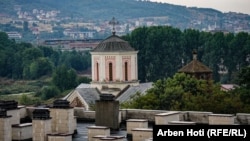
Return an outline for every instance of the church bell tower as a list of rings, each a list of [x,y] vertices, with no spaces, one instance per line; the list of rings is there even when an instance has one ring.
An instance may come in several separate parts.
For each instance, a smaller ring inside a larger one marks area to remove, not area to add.
[[[116,96],[117,95],[128,86],[134,86],[139,85],[138,77],[137,56],[138,51],[131,47],[129,43],[117,36],[115,30],[115,25],[119,23],[113,18],[110,22],[113,26],[112,35],[107,38],[98,44],[96,48],[91,51],[92,74],[92,78],[91,87],[96,87],[102,93],[110,93]]]

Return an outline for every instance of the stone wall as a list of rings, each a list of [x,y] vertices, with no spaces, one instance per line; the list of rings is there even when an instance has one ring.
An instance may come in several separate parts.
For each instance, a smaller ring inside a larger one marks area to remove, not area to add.
[[[95,111],[85,111],[84,108],[76,107],[74,109],[74,116],[76,116],[78,121],[95,121]]]
[[[11,116],[10,121],[11,125],[20,124],[20,111],[18,107],[17,109],[15,109],[7,110],[7,115],[10,116]]]
[[[33,138],[32,136],[33,141],[47,141],[47,134],[50,134],[51,132],[51,119],[41,120],[34,120],[33,118],[32,123],[32,130]]]
[[[192,121],[197,123],[198,124],[208,124],[209,122],[208,117],[210,114],[214,114],[211,112],[195,111],[184,111],[186,112],[181,112],[183,113],[182,115],[183,119],[181,120],[188,121]]]
[[[99,100],[100,101],[96,101],[96,110],[95,115],[96,113],[95,124],[98,126],[106,126],[112,129],[113,130],[119,130],[119,123],[120,125],[119,116],[119,101],[115,101]]]
[[[236,122],[239,124],[246,125],[250,125],[250,113],[237,113],[236,116]]]
[[[73,134],[75,129],[74,118],[74,109],[72,108],[62,109],[54,108],[50,108],[50,115],[52,119],[51,121],[52,127],[52,132],[65,133],[69,134]]]
[[[95,138],[93,138],[94,136],[101,135],[106,136],[110,136],[110,128],[103,126],[91,126],[87,127],[88,129],[88,141],[95,141]]]
[[[150,122],[154,122],[155,118],[155,115],[158,114],[167,112],[169,111],[159,110],[150,110],[134,109],[122,109],[120,110],[121,112],[121,119],[122,121],[126,121],[128,119],[146,119]]]
[[[158,125],[165,125],[170,124],[167,122],[172,121],[178,121],[180,120],[180,116],[179,113],[181,112],[177,112],[173,111],[174,112],[169,112],[157,114],[155,116],[155,124]]]
[[[146,119],[150,122],[155,122],[155,115],[157,114],[169,112],[171,111],[163,110],[153,110],[133,109],[120,109],[120,117],[119,117],[121,120],[123,122],[129,119]],[[208,124],[209,122],[208,117],[210,114],[214,114],[212,112],[202,111],[180,111],[179,116],[180,116],[179,119],[181,121],[190,121],[195,122],[198,124]],[[74,114],[77,118],[78,121],[95,121],[95,111],[86,111],[82,108],[74,108]],[[243,124],[248,125],[250,124],[250,113],[238,113],[234,115],[235,117],[235,123]],[[35,109],[31,107],[27,107],[27,109],[26,111],[28,116],[31,116],[32,112]]]
[[[132,129],[132,141],[143,141],[145,140],[153,137],[153,129],[143,128],[136,128]]]
[[[1,117],[0,120],[0,127],[3,127],[1,128],[0,129],[0,141],[10,141],[12,140],[12,136],[11,132],[12,134],[11,122],[10,124],[11,117]]]
[[[31,140],[33,136],[32,133],[32,123],[26,123],[22,124],[14,125],[12,127],[12,140]]]
[[[48,141],[72,141],[72,135],[70,134],[48,134]]]
[[[209,121],[209,125],[233,125],[235,124],[234,117],[232,114],[211,114],[208,116],[209,118],[208,117]]]

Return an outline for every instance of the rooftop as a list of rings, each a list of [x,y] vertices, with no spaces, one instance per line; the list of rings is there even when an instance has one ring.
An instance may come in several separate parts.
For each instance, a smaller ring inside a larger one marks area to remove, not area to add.
[[[197,59],[197,55],[196,51],[193,51],[193,60],[189,63],[180,69],[179,68],[178,72],[191,73],[212,73],[212,70],[205,65],[199,61]]]
[[[122,39],[118,36],[114,34],[110,36],[97,45],[97,47],[91,51],[94,52],[122,52],[131,51],[135,51],[135,49],[131,47],[129,43],[126,41]]]
[[[72,139],[72,141],[88,141],[88,127],[95,126],[95,123],[93,122],[78,122],[77,125],[77,133]],[[122,129],[118,131],[111,131],[110,135],[111,134],[113,136],[126,136],[127,134],[126,130],[122,130]]]

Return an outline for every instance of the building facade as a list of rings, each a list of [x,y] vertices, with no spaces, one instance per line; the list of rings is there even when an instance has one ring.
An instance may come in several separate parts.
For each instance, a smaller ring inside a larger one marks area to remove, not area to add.
[[[139,84],[138,78],[137,55],[138,51],[131,47],[129,43],[123,40],[118,36],[113,33],[113,35],[112,35],[100,43],[96,48],[91,51],[92,65],[92,79],[91,86],[94,87],[98,88],[102,93],[112,93],[112,94],[116,95],[123,89],[128,85],[135,86]]]
[[[92,80],[90,84],[81,84],[75,89],[62,99],[69,100],[72,107],[84,107],[85,110],[90,110],[91,106],[95,104],[95,101],[100,100],[100,95],[105,94],[114,94],[114,99],[122,103],[130,100],[133,95],[137,93],[145,94],[148,89],[152,88],[152,82],[144,83],[139,83],[138,76],[138,68],[137,55],[138,51],[131,47],[129,43],[118,36],[113,31],[113,34],[104,40],[99,43],[95,48],[90,51],[91,55],[91,74]]]

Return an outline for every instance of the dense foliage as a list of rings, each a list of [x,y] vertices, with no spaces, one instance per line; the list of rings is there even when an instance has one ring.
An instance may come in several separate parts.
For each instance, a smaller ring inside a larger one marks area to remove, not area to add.
[[[156,27],[141,27],[135,30],[130,34],[123,36],[136,50],[139,50],[138,57],[138,75],[141,82],[154,81],[154,87],[147,92],[147,95],[136,94],[133,101],[123,104],[124,107],[128,107],[150,109],[190,110],[209,111],[221,113],[249,112],[250,108],[249,103],[250,102],[249,91],[250,58],[250,37],[248,33],[241,32],[236,34],[230,33],[225,34],[221,32],[212,33],[204,32],[192,29],[187,29],[183,31],[179,29],[167,26],[158,26]],[[54,97],[57,93],[74,87],[80,82],[88,82],[91,80],[75,78],[77,71],[82,71],[90,66],[90,54],[87,52],[61,52],[48,47],[35,47],[28,43],[17,43],[13,40],[8,39],[8,35],[0,31],[0,77],[6,77],[14,79],[27,79],[31,80],[46,76],[52,77],[52,86],[42,88],[40,93],[44,99]],[[182,74],[175,74],[180,68],[188,63],[192,60],[192,52],[194,49],[198,51],[198,60],[199,60],[213,70],[213,82],[208,83]],[[237,83],[242,87],[229,92],[220,91],[219,83]],[[23,101],[27,101],[27,97],[23,96]]]
[[[182,67],[188,63],[192,60],[192,52],[194,49],[198,51],[198,60],[213,70],[213,78],[215,82],[228,83],[236,83],[236,74],[240,69],[250,65],[250,36],[248,33],[242,32],[236,34],[219,32],[214,33],[204,32],[192,29],[187,29],[183,31],[179,29],[167,26],[157,26],[153,27],[142,27],[135,29],[132,33],[125,36],[124,39],[128,41],[135,49],[139,51],[138,56],[138,73],[140,82],[155,81],[164,78],[171,77]]]
[[[123,37],[137,50],[139,50],[138,57],[138,75],[141,82],[153,81],[153,88],[148,90],[145,95],[138,93],[132,97],[132,100],[121,104],[123,108],[159,109],[160,110],[183,110],[206,111],[210,111],[216,113],[225,113],[250,112],[249,78],[250,68],[250,37],[248,33],[241,32],[236,34],[219,32],[212,33],[204,32],[192,29],[181,30],[176,28],[165,26],[159,26],[155,27],[142,27],[134,30],[132,33]],[[198,50],[198,60],[213,70],[213,81],[207,82],[203,80],[198,80],[182,73],[177,73],[178,70],[192,60],[192,50]],[[240,87],[228,92],[221,91],[220,83],[237,83]]]
[[[58,50],[55,50],[50,47],[46,47],[42,46],[35,47],[28,43],[17,43],[13,40],[9,39],[6,33],[0,31],[0,77],[6,77],[14,79],[37,79],[43,76],[51,76],[53,72],[57,66],[64,65],[75,70],[79,72],[83,71],[90,67],[90,54],[87,52],[78,52],[74,51],[70,52],[62,52]]]
[[[7,78],[11,80],[26,80],[30,81],[33,80],[38,82],[37,84],[31,83],[27,85],[23,91],[21,90],[16,91],[13,87],[12,89],[5,88],[8,81],[5,82],[5,79],[0,83],[1,95],[4,95],[16,93],[36,93],[34,94],[40,98],[32,98],[34,103],[41,102],[37,99],[41,98],[45,100],[61,95],[64,91],[69,90],[75,88],[78,84],[84,82],[89,83],[91,79],[87,78],[78,76],[78,74],[84,71],[90,67],[90,52],[83,52],[71,51],[71,52],[56,50],[50,47],[40,46],[36,47],[29,43],[17,43],[13,40],[9,39],[6,33],[0,31],[0,78]],[[20,99],[21,103],[25,103],[32,97],[24,95]],[[49,80],[45,82],[43,82],[44,78],[49,78]],[[17,87],[15,84],[16,89],[21,87],[20,83]],[[31,85],[34,85],[31,89]],[[41,79],[41,81],[38,80]]]
[[[149,89],[145,95],[138,93],[132,97],[132,100],[122,103],[122,107],[125,108],[151,109],[166,110],[189,111],[207,111],[217,113],[230,113],[234,114],[236,113],[243,112],[250,113],[250,106],[249,102],[250,98],[250,94],[249,93],[250,89],[245,87],[244,86],[231,91],[222,91],[218,83],[208,82],[204,80],[198,80],[183,73],[177,73],[172,77],[166,78],[158,80],[153,84],[153,88]],[[247,68],[249,72],[250,68]]]

